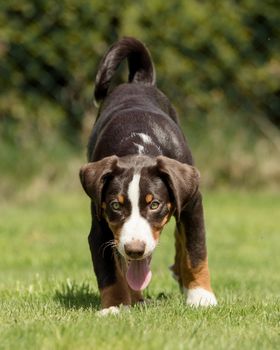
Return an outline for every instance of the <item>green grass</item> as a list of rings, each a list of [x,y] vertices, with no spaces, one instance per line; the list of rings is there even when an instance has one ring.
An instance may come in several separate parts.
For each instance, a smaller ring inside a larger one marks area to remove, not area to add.
[[[166,267],[172,263],[174,251],[173,246],[172,222],[163,234],[160,246],[153,259],[153,279],[145,294],[151,299],[148,305],[125,310],[119,316],[97,317],[95,312],[99,309],[99,298],[87,244],[87,235],[90,224],[88,201],[82,192],[52,190],[30,200],[18,199],[0,203],[0,349],[173,349],[278,349],[280,342],[280,304],[279,213],[280,205],[279,194],[243,193],[236,192],[208,193],[204,195],[209,257],[213,286],[220,305],[212,309],[192,309],[186,306],[176,284],[172,279]]]

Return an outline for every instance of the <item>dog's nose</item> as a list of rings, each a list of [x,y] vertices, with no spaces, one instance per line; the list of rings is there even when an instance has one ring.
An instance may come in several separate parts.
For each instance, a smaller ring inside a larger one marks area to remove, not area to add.
[[[139,240],[135,240],[128,243],[124,244],[124,249],[127,256],[134,259],[141,258],[143,255],[144,254],[146,245],[145,242]]]

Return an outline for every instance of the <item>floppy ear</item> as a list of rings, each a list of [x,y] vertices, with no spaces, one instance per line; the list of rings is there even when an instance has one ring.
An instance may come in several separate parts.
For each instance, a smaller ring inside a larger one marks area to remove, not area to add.
[[[159,171],[162,175],[167,184],[171,191],[174,197],[176,208],[175,215],[178,222],[179,220],[181,211],[198,189],[200,175],[198,170],[194,167],[189,165],[167,157],[159,156],[157,159],[157,167]]]
[[[80,175],[80,180],[83,187],[85,191],[88,195],[94,201],[95,209],[98,219],[100,219],[101,213],[101,209],[102,193],[104,185],[109,176],[116,170],[118,161],[118,156],[111,156],[102,159],[102,160],[95,162],[88,163],[81,167],[79,175]]]

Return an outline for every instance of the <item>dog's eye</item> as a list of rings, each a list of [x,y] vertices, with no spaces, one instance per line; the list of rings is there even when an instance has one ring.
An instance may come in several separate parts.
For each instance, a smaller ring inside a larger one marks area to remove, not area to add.
[[[151,202],[149,206],[151,210],[155,210],[159,208],[160,204],[160,202],[156,200],[155,200]]]
[[[120,210],[121,209],[121,205],[120,202],[119,202],[115,200],[116,201],[112,201],[110,204],[111,208],[116,211]]]

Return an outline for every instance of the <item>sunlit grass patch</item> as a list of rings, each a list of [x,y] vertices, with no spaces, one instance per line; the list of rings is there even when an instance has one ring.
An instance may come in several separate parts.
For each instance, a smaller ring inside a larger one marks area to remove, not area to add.
[[[60,192],[55,190],[43,195],[39,200],[15,200],[1,204],[0,233],[0,349],[129,349],[133,348],[142,349],[276,349],[279,342],[280,301],[279,296],[280,277],[278,273],[280,268],[279,255],[279,230],[278,215],[280,202],[277,194],[246,193],[234,192],[204,193],[209,259],[213,287],[219,302],[218,307],[207,309],[195,309],[187,307],[175,281],[171,277],[168,267],[172,262],[174,253],[173,222],[165,230],[152,262],[153,280],[145,292],[147,304],[123,310],[118,316],[98,317],[96,313],[100,308],[99,296],[92,268],[87,239],[90,223],[88,200],[81,192]]]

